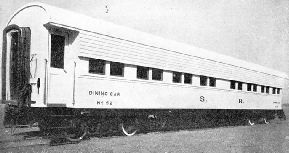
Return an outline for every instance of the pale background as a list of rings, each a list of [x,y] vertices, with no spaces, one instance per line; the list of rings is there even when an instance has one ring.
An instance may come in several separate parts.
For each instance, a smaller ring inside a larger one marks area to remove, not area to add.
[[[38,0],[41,2],[83,14],[138,30],[202,48],[220,53],[284,72],[289,73],[289,0]],[[17,9],[27,3],[36,1],[34,0],[0,0],[0,41],[2,46],[2,32],[7,24],[8,20]],[[284,103],[289,103],[289,92],[287,83],[283,92],[285,96],[283,100]]]

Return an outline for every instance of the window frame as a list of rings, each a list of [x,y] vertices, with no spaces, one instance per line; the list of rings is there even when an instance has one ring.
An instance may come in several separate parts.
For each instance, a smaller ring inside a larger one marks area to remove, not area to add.
[[[124,63],[116,62],[114,62],[110,61],[110,69],[109,67],[110,71],[110,74],[109,75],[111,76],[124,77],[124,73],[125,65]],[[116,72],[113,72],[112,67],[114,66],[111,66],[115,64],[119,64],[123,67],[121,67],[122,72],[121,70],[122,74],[121,75],[117,74],[111,74]]]
[[[212,87],[216,87],[216,80],[218,80],[214,77],[208,77],[209,79],[209,86]]]
[[[198,76],[200,77],[200,86],[207,86],[208,84],[208,77],[203,75]],[[203,79],[204,81],[205,82],[202,81]]]
[[[236,89],[236,81],[234,80],[230,80],[230,89]]]
[[[159,81],[163,81],[163,70],[162,69],[152,68],[152,80]],[[154,78],[155,77],[154,74],[156,74],[157,76],[157,78],[159,77],[158,74],[159,76],[160,74],[160,79],[158,79]]]
[[[243,82],[238,82],[237,90],[238,90],[242,91],[243,89]]]
[[[93,74],[105,75],[106,71],[106,61],[101,59],[99,59],[89,58],[88,60],[89,66],[88,64],[89,69],[88,67],[88,73]],[[104,71],[102,73],[96,72],[91,72],[91,68],[90,70],[91,66],[92,62],[91,64],[92,61],[100,61],[104,63],[102,63],[103,65],[102,71]]]
[[[268,94],[270,93],[270,86],[266,86],[265,89],[265,93]]]
[[[145,80],[149,80],[149,67],[137,66],[136,74],[136,78],[139,79]],[[140,72],[146,72],[144,73],[146,76],[147,77],[143,77],[144,75],[138,75],[140,74],[144,74]]]
[[[252,90],[253,92],[257,92],[257,84],[252,84],[253,88]]]
[[[182,72],[178,72],[174,71],[172,73],[172,82],[175,83],[182,83]],[[176,79],[175,74],[179,80],[177,81],[176,82],[175,77]]]
[[[281,94],[281,88],[277,88],[277,94]]]
[[[193,74],[187,73],[183,73],[184,77],[184,84],[192,84],[193,80]]]
[[[263,85],[261,85],[261,93],[265,93],[265,86]]]
[[[274,86],[272,89],[272,94],[276,94],[276,88]]]
[[[64,70],[66,66],[65,62],[65,58],[66,54],[65,53],[67,49],[68,34],[67,34],[63,32],[59,32],[59,31],[57,32],[51,31],[49,35],[49,44],[50,42],[49,49],[49,67],[55,69]],[[52,49],[53,51],[52,44],[53,46],[52,37],[53,35],[62,37],[64,38],[63,51],[63,57],[62,61],[63,59],[62,67],[60,68],[61,67],[56,67],[52,66]]]
[[[252,91],[252,84],[251,83],[247,83],[247,91]]]

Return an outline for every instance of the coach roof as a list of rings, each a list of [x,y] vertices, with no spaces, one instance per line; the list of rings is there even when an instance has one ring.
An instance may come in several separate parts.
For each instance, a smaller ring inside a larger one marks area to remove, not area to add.
[[[13,17],[15,16],[23,10],[28,9],[32,7],[39,7],[45,10],[47,14],[47,23],[42,24],[49,24],[73,30],[82,31],[86,31],[96,33],[129,41],[154,47],[172,51],[187,55],[194,56],[227,64],[248,69],[259,72],[284,78],[289,78],[285,73],[252,63],[241,60],[224,55],[214,52],[171,40],[163,38],[143,32],[138,31],[121,26],[111,23],[87,16],[83,15],[70,11],[45,4],[41,3],[29,3],[18,10],[11,18],[8,23],[8,26]]]

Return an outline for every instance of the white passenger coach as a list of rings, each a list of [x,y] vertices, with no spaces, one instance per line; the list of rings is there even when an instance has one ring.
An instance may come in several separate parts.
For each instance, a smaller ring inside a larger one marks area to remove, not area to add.
[[[137,31],[59,8],[40,3],[31,3],[20,8],[9,20],[3,35],[2,72],[2,102],[11,105],[16,104],[20,110],[24,107],[34,113],[37,119],[43,118],[47,119],[51,116],[71,115],[71,119],[76,118],[80,120],[81,127],[87,127],[84,133],[88,133],[90,126],[86,121],[90,118],[99,118],[94,126],[99,126],[102,120],[113,114],[121,124],[122,129],[126,135],[133,135],[136,130],[130,131],[123,126],[129,118],[131,124],[145,118],[156,118],[161,111],[163,116],[175,111],[185,111],[195,115],[204,112],[209,113],[225,112],[248,118],[251,124],[253,118],[270,118],[277,110],[281,110],[282,91],[287,74],[281,72],[220,54]],[[167,117],[163,122],[162,127],[167,123]]]

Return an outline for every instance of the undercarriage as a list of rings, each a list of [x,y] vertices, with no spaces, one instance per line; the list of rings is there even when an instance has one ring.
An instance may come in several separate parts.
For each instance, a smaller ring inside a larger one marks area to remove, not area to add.
[[[100,137],[116,134],[120,134],[128,136],[132,136],[138,133],[145,133],[154,131],[178,130],[183,129],[208,128],[222,126],[253,125],[256,124],[268,124],[270,120],[277,118],[282,119],[286,119],[283,110],[231,110],[209,109],[138,109],[81,109],[56,107],[41,108],[37,108],[25,106],[21,107],[14,105],[6,105],[4,125],[11,128],[11,132],[12,134],[17,126],[38,126],[41,133],[73,142],[78,142],[91,136]]]

